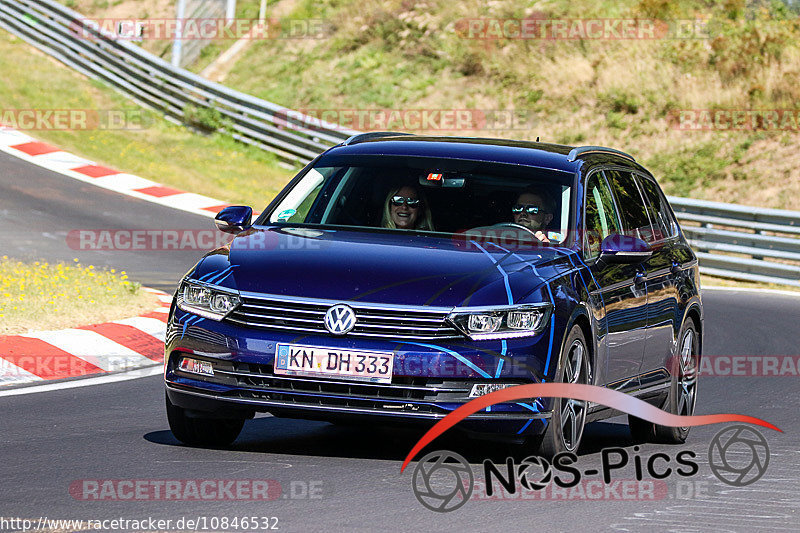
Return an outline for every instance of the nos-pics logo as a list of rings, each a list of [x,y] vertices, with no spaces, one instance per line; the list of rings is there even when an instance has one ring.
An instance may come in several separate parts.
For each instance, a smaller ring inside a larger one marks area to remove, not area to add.
[[[435,512],[451,512],[463,506],[472,496],[475,484],[474,473],[468,461],[462,456],[452,451],[438,450],[425,455],[415,467],[412,479],[413,493],[423,506]],[[754,483],[764,475],[768,466],[770,453],[767,441],[761,433],[746,425],[734,425],[719,431],[712,440],[708,452],[709,465],[714,475],[721,481],[729,485],[741,487]],[[566,454],[572,456],[563,464],[557,455],[553,463],[536,456],[527,457],[514,466],[508,465],[509,477],[513,474],[520,487],[529,491],[543,490],[554,480],[561,486],[573,485],[580,480],[580,472],[572,466],[578,459],[574,454]],[[686,469],[670,468],[656,472],[654,458],[663,462],[668,456],[660,452],[653,454],[647,462],[647,473],[655,478],[662,479],[674,472],[684,476],[696,475],[699,465],[692,459],[697,455],[690,451],[682,451],[677,454],[677,463]],[[622,468],[628,463],[627,452],[621,448],[603,450],[603,475],[607,484],[611,470]],[[568,472],[574,477],[568,484],[558,480],[554,474],[554,470]],[[483,464],[486,471],[500,472],[496,466]],[[641,466],[641,459],[636,457],[636,464]],[[609,458],[616,455],[616,461],[612,463]],[[487,488],[492,481],[486,479]],[[512,484],[513,480],[509,479],[505,483]],[[642,476],[637,472],[637,480]]]

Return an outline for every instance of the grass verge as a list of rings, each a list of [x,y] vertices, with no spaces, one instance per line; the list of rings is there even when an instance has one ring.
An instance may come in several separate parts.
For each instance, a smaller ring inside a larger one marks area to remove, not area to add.
[[[84,266],[76,262],[72,265],[41,262],[27,263],[16,261],[4,256],[0,262],[0,335],[17,334],[32,331],[58,329],[103,322],[135,316],[153,310],[158,302],[154,296],[143,291],[138,283],[129,281],[124,271],[100,270],[91,265]]]
[[[68,130],[45,129],[25,132],[34,137],[54,144],[63,149],[105,165],[180,189],[210,196],[230,203],[251,205],[260,211],[285,184],[293,173],[279,166],[271,154],[236,142],[220,134],[204,136],[164,120],[159,114],[141,108],[102,83],[88,79],[34,49],[13,35],[0,30],[0,69],[5,73],[0,79],[0,107],[6,113],[26,109],[51,110],[98,110],[102,113],[107,110],[123,111],[130,119],[124,128],[116,129],[104,128]]]
[[[454,110],[461,109],[518,110],[526,119],[517,130],[502,129],[502,123],[479,130],[441,131],[446,134],[535,139],[566,144],[598,144],[624,149],[653,171],[667,193],[751,205],[800,210],[800,158],[796,149],[800,134],[794,118],[800,107],[800,22],[797,2],[704,2],[697,0],[548,1],[525,4],[515,0],[445,2],[440,0],[299,0],[291,18],[325,19],[332,33],[325,39],[274,39],[255,42],[239,59],[224,82],[231,87],[294,109],[323,110],[405,109]],[[688,36],[673,31],[659,38],[626,39],[606,38],[520,38],[471,28],[481,21],[521,21],[644,20],[677,21],[696,23],[704,28]],[[763,125],[736,130],[727,126],[680,129],[681,110],[793,110],[787,123],[777,127]]]
[[[701,288],[714,286],[717,287],[743,288],[748,289],[765,289],[795,292],[800,296],[800,287],[779,284],[755,282],[729,279],[705,275],[701,275]]]

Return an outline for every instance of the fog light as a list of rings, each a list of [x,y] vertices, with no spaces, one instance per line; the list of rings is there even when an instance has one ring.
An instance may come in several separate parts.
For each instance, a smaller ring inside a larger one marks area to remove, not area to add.
[[[468,397],[477,397],[510,387],[517,385],[515,384],[489,383],[484,384],[474,384]]]
[[[181,371],[203,375],[212,376],[214,375],[212,364],[209,362],[197,360],[192,358],[184,357],[179,364],[179,368]]]

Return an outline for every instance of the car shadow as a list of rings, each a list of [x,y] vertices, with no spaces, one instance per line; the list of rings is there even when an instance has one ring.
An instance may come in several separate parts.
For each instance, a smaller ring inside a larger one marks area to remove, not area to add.
[[[243,431],[233,444],[223,449],[229,452],[332,457],[402,461],[425,432],[426,428],[395,427],[373,424],[333,424],[325,422],[267,417],[261,417],[246,422]],[[470,437],[461,432],[452,430],[439,437],[416,456],[417,459],[430,451],[439,450],[448,450],[461,454],[471,463],[482,463],[485,458],[496,462],[504,462],[508,456],[518,461],[537,453],[533,443],[517,443],[494,439]],[[593,455],[608,447],[629,447],[638,443],[631,437],[627,424],[603,421],[587,424],[579,456]],[[154,444],[184,447],[168,430],[147,433],[143,438]]]

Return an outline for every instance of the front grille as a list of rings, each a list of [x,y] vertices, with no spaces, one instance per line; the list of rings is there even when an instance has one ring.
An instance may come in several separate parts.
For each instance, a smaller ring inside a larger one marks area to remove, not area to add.
[[[354,309],[356,316],[356,326],[345,336],[353,337],[428,340],[434,340],[461,337],[460,333],[445,320],[448,314],[448,309],[438,308],[390,306],[378,304],[369,304],[347,301],[347,305]],[[275,331],[331,335],[324,325],[324,316],[330,306],[343,302],[311,299],[291,299],[269,295],[255,295],[251,293],[243,293],[241,304],[225,320],[238,325]]]
[[[271,365],[233,362],[231,367],[223,369],[223,365],[215,365],[214,371],[216,376],[235,380],[236,385],[243,388],[268,390],[272,393],[296,394],[300,397],[320,396],[313,401],[325,401],[320,398],[353,397],[375,400],[395,400],[434,401],[438,399],[465,399],[471,390],[470,384],[431,378],[394,376],[391,383],[370,383],[275,375]]]

